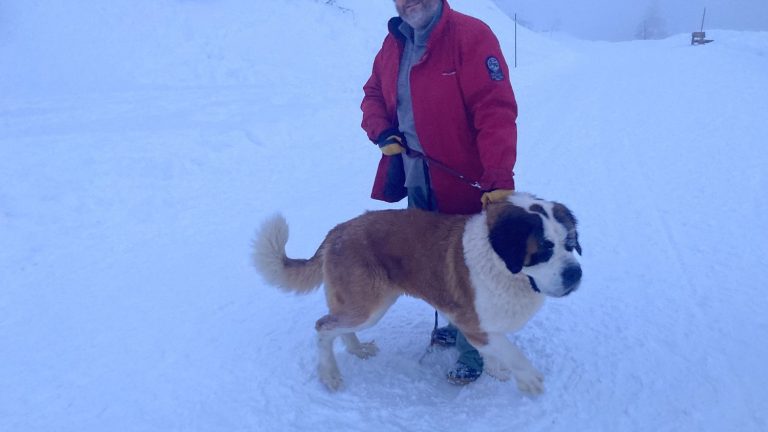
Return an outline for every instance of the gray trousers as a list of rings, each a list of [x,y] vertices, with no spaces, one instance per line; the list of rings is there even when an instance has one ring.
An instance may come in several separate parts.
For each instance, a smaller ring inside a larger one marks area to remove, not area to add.
[[[448,326],[457,330],[456,347],[460,354],[458,362],[463,364],[473,369],[479,370],[483,370],[483,361],[482,357],[476,349],[467,341],[465,337],[452,323]],[[408,187],[408,207],[431,211],[438,211],[437,204],[433,194],[429,187],[425,188],[417,187]]]

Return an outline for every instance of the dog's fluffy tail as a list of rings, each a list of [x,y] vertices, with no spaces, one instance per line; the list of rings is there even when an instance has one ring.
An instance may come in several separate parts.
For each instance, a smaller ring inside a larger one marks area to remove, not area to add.
[[[253,243],[253,258],[255,267],[267,282],[285,291],[301,294],[309,293],[318,287],[323,282],[322,263],[319,249],[311,259],[293,259],[286,256],[285,248],[288,240],[289,234],[288,224],[282,215],[276,214],[263,223]]]

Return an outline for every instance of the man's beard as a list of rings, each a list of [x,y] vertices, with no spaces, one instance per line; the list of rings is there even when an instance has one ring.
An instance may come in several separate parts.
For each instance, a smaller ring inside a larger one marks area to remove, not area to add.
[[[399,16],[408,24],[415,29],[421,29],[427,26],[434,17],[437,10],[438,0],[413,0],[408,2],[402,7],[396,7]]]

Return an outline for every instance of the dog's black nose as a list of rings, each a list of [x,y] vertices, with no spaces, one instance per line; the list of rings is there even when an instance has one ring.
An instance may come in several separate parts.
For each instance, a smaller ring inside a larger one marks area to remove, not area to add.
[[[580,265],[570,265],[564,269],[562,273],[563,285],[566,287],[572,287],[577,284],[580,280],[582,276],[582,271]]]

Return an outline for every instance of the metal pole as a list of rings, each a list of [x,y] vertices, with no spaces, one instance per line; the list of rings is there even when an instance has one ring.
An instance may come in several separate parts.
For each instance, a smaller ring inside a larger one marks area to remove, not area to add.
[[[514,66],[516,69],[517,65],[517,15],[515,12],[514,17],[515,26],[514,29]]]
[[[705,6],[702,18],[701,27],[700,31],[703,32],[704,21],[706,14],[706,8]]]

